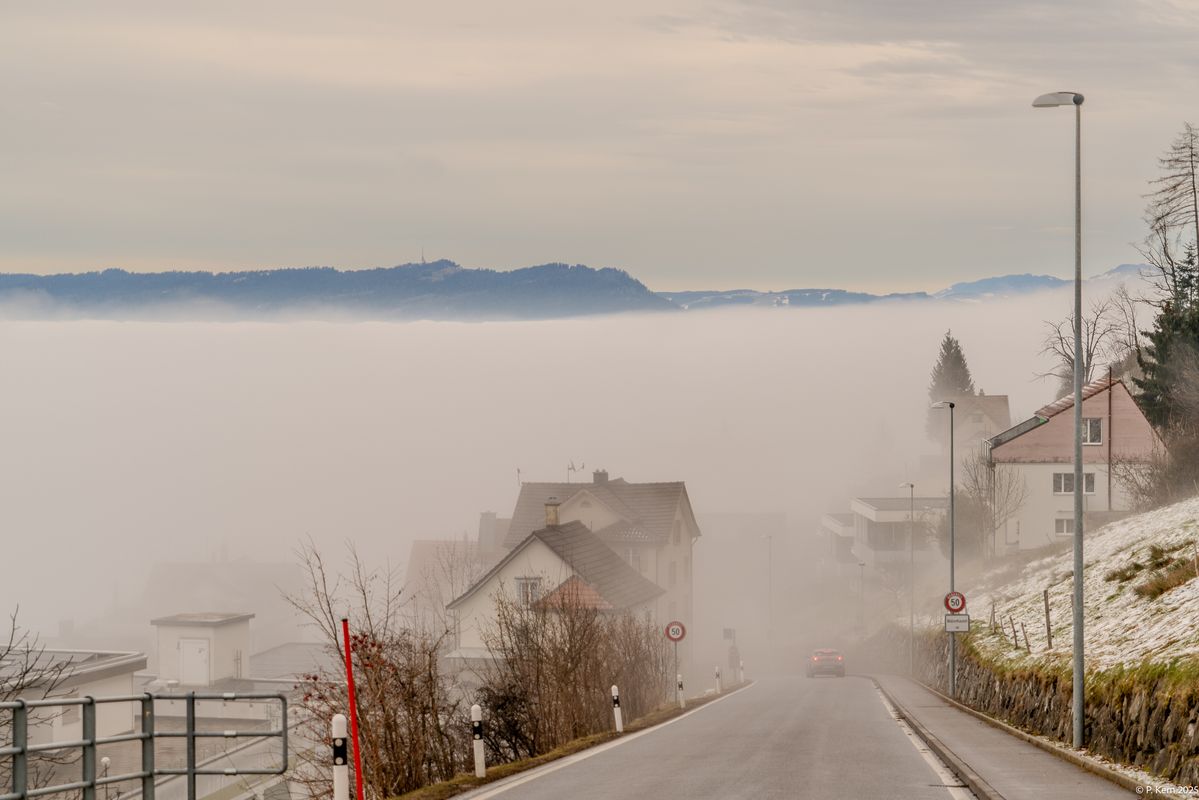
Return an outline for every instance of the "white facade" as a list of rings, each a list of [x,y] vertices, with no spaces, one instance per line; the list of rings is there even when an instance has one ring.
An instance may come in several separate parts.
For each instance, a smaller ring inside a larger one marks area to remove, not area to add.
[[[1048,463],[1044,464],[1015,463],[997,465],[999,469],[1007,470],[1024,485],[1027,498],[1016,514],[1002,525],[997,534],[997,546],[1000,550],[1033,549],[1069,540],[1073,534],[1073,463]],[[1109,484],[1109,469],[1105,463],[1085,463],[1084,468],[1084,514],[1111,511],[1125,511],[1131,508],[1131,499],[1126,488],[1113,476]],[[1069,477],[1063,482],[1062,475]]]
[[[153,620],[157,633],[158,676],[161,681],[178,681],[180,687],[195,688],[210,686],[223,679],[235,679],[247,677],[251,643],[250,634],[250,620],[253,614],[180,614]]]
[[[503,591],[515,598],[523,581],[538,580],[542,591],[553,589],[573,575],[573,570],[549,547],[537,539],[533,540],[489,578],[486,584],[462,600],[455,609],[458,649],[461,654],[470,656],[483,655],[486,651],[483,634],[495,621],[495,601],[498,594]]]

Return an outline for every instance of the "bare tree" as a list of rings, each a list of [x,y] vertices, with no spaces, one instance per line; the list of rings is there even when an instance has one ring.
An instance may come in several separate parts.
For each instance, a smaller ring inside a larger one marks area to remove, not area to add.
[[[552,594],[552,601],[526,602],[501,589],[493,598],[497,617],[481,634],[493,657],[484,671],[479,700],[490,709],[485,724],[486,745],[500,761],[539,755],[575,738],[610,729],[611,711],[608,690],[613,683],[620,687],[622,709],[631,720],[655,708],[665,698],[672,666],[666,642],[655,625],[631,612],[604,611],[585,601],[577,583],[566,583]]]
[[[411,576],[411,584],[405,587],[410,605],[409,613],[414,627],[431,636],[440,636],[453,628],[453,622],[446,606],[472,586],[483,570],[477,547],[465,539],[436,542],[431,558],[420,565],[416,575]]]
[[[1183,130],[1159,160],[1162,175],[1150,184],[1155,188],[1147,197],[1145,220],[1150,233],[1139,250],[1153,268],[1150,278],[1157,290],[1157,305],[1170,301],[1177,307],[1188,307],[1196,301],[1199,290],[1199,267],[1196,250],[1199,245],[1199,132],[1189,123],[1184,123]]]
[[[996,543],[997,532],[1006,522],[1017,514],[1028,500],[1028,488],[1023,476],[1009,465],[992,462],[983,451],[975,451],[963,463],[963,491],[979,508],[984,528],[981,534],[987,538],[981,551],[993,558],[997,550]]]
[[[331,796],[331,779],[327,770],[330,720],[335,713],[348,713],[347,681],[340,623],[343,612],[350,620],[363,769],[363,784],[371,800],[391,797],[452,776],[464,765],[469,740],[461,704],[450,699],[449,683],[438,665],[442,639],[418,632],[403,624],[401,587],[394,569],[369,569],[350,544],[348,575],[333,575],[311,541],[297,553],[307,573],[307,588],[301,596],[283,596],[320,631],[328,654],[337,657],[337,667],[320,669],[304,676],[297,687],[301,694],[300,706],[305,711],[303,735],[317,747],[299,749],[295,780],[304,784],[312,798]]]
[[[37,634],[18,623],[19,607],[9,615],[6,635],[0,634],[0,702],[46,699],[60,694],[70,666],[69,659],[57,658],[45,648]],[[30,788],[47,785],[52,782],[56,766],[77,762],[78,750],[70,749],[63,751],[46,751],[29,760],[27,767],[27,781]],[[0,742],[7,743],[12,741],[12,714],[0,712]],[[61,712],[50,710],[31,717],[29,723],[30,727],[49,726]],[[9,786],[11,782],[11,759],[0,757],[0,786]]]
[[[1124,347],[1129,335],[1122,316],[1125,312],[1124,307],[1115,305],[1109,300],[1095,301],[1083,318],[1083,383],[1093,380],[1096,367],[1121,360],[1127,355]],[[1064,396],[1072,391],[1074,366],[1074,316],[1071,312],[1065,319],[1057,323],[1045,321],[1046,331],[1041,354],[1053,356],[1055,363],[1054,368],[1038,377],[1053,377],[1059,380],[1058,397]]]

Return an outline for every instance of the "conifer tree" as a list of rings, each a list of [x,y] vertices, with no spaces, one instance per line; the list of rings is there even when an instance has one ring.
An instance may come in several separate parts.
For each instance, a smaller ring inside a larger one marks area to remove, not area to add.
[[[975,388],[971,374],[959,341],[948,330],[941,343],[940,353],[931,374],[928,395],[931,403],[958,398],[962,396],[975,394]],[[935,439],[940,441],[945,438],[945,424],[940,413],[930,410],[927,426],[928,433]]]

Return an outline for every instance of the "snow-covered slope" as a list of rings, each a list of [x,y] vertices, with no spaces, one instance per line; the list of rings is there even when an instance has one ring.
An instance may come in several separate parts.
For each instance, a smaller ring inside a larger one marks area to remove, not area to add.
[[[1199,655],[1199,555],[1199,496],[1164,508],[1112,523],[1087,535],[1084,556],[1084,632],[1087,671]],[[1022,662],[1045,660],[1059,662],[1071,652],[1072,554],[1068,551],[1027,565],[1015,581],[969,598],[977,646],[984,655],[997,659]],[[1156,547],[1159,561],[1184,562],[1177,567],[1184,582],[1155,598],[1140,596],[1134,589],[1159,571],[1150,568],[1150,547]],[[1044,599],[1042,592],[1049,589],[1050,613],[1054,650],[1046,650]],[[1013,645],[1009,617],[1019,626],[1022,622],[1031,646],[1031,654],[1024,650],[1024,638],[1020,636],[1020,650]],[[989,632],[988,625],[993,602],[998,623],[1008,626],[1005,634]],[[1124,569],[1119,577],[1111,573]]]

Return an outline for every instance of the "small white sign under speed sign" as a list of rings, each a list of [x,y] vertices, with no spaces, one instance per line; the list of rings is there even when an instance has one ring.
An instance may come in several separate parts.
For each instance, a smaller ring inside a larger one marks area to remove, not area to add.
[[[668,623],[665,629],[665,636],[671,641],[676,643],[682,640],[686,634],[686,630],[684,624],[679,621],[673,621]]]

